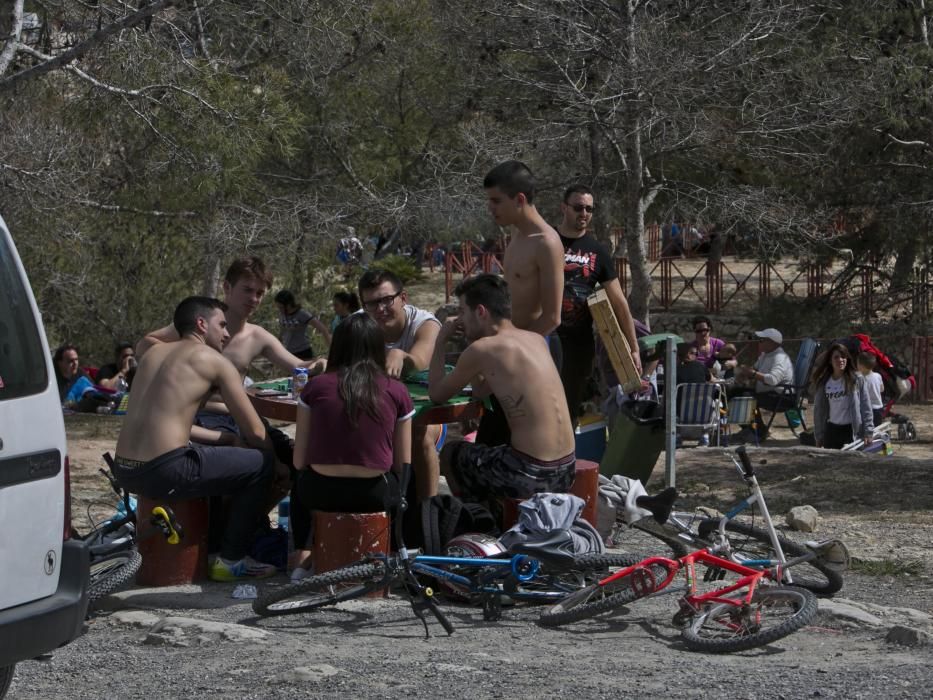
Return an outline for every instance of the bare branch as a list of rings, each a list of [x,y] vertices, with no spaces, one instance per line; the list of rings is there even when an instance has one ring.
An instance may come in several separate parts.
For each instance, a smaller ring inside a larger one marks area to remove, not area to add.
[[[23,16],[24,0],[15,0],[11,12],[11,31],[0,52],[0,76],[5,73],[12,59],[20,45],[19,41],[22,33],[23,25]]]
[[[134,27],[161,10],[174,4],[176,0],[156,0],[120,20],[99,29],[86,39],[64,52],[44,62],[17,72],[9,76],[0,79],[0,91],[9,90],[24,80],[35,78],[62,67],[81,57],[91,49],[107,40],[121,30]],[[22,28],[21,9],[23,0],[16,0],[20,8],[20,17],[19,32]],[[24,48],[17,41],[16,49]],[[5,70],[6,66],[0,65]]]
[[[158,210],[146,210],[118,205],[110,205],[86,199],[79,199],[75,202],[80,205],[110,212],[139,214],[156,218],[195,218],[199,216],[198,212],[190,211],[186,211],[170,212]]]

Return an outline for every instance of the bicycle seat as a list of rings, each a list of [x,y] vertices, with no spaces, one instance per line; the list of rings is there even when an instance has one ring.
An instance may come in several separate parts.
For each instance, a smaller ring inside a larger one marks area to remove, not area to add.
[[[508,549],[509,555],[522,554],[536,559],[545,566],[557,569],[565,569],[570,568],[577,555],[575,551],[573,539],[568,531],[558,531],[553,533],[544,540],[519,542]]]
[[[678,494],[674,487],[669,487],[654,496],[639,496],[636,500],[636,505],[641,508],[650,511],[656,522],[663,525],[667,521],[669,517]]]

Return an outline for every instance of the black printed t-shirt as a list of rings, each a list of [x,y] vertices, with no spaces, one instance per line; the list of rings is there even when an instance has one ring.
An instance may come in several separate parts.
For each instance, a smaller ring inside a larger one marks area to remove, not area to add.
[[[570,238],[559,235],[565,251],[564,258],[564,288],[561,315],[561,324],[557,331],[561,337],[572,337],[592,333],[592,319],[586,300],[595,290],[596,286],[617,278],[617,274],[610,251],[593,236],[588,233],[579,238]]]

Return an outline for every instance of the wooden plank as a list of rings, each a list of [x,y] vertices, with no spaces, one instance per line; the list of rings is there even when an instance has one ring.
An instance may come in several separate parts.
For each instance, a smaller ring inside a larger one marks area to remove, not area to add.
[[[637,371],[631,356],[631,349],[627,340],[622,332],[605,291],[601,289],[588,297],[588,305],[596,328],[606,348],[610,360],[623,389],[627,393],[641,390],[641,377]]]

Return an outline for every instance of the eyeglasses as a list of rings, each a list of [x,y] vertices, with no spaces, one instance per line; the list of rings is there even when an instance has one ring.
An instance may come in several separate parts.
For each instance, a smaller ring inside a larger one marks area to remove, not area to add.
[[[710,327],[699,327],[701,328],[696,328],[693,330],[697,333],[705,333],[710,331]]]
[[[385,296],[378,299],[363,302],[363,307],[368,311],[375,311],[383,308],[387,308],[391,306],[396,298],[402,293],[401,290],[394,294]]]
[[[584,211],[588,213],[593,213],[594,209],[594,205],[573,204],[575,205],[569,205],[575,213],[580,213]]]

